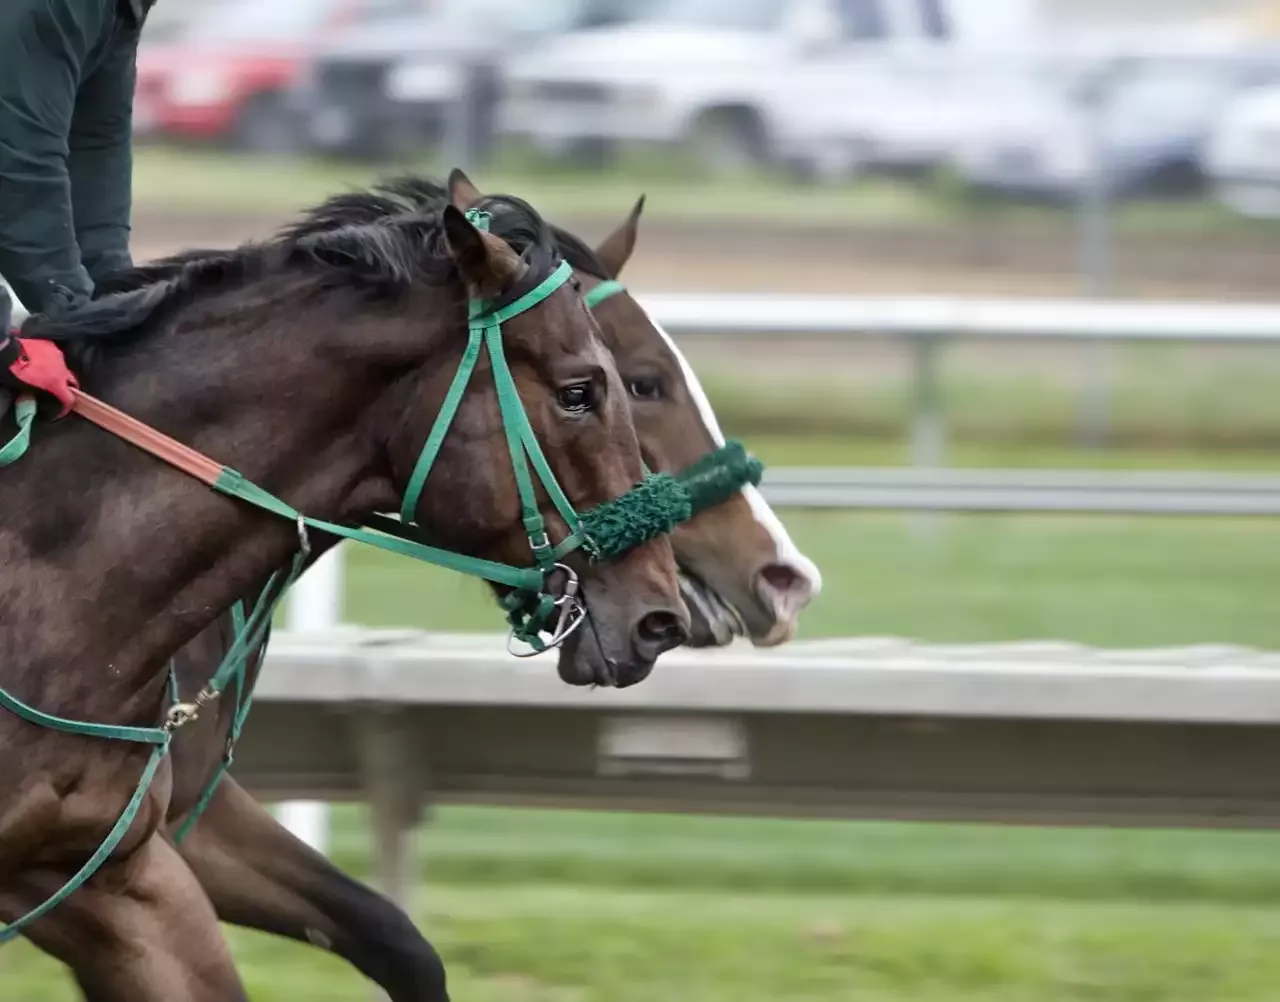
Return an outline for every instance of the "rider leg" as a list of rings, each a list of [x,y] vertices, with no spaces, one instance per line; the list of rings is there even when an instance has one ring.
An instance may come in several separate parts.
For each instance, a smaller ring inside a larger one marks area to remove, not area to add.
[[[127,859],[103,867],[86,885],[26,930],[27,939],[72,968],[87,997],[97,1002],[248,1002],[212,906],[196,879],[171,844],[157,833]],[[0,911],[18,914],[48,897],[69,875],[39,869],[22,874],[13,891],[0,896]]]
[[[343,958],[376,983],[396,1002],[448,1002],[445,969],[436,951],[398,906],[345,874],[287,830],[229,777],[225,777],[205,810],[178,848],[197,876],[221,920],[319,946]]]

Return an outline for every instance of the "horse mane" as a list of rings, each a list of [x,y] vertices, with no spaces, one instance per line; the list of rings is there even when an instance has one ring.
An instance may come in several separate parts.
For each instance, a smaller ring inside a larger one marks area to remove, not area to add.
[[[447,251],[441,213],[449,203],[447,188],[428,177],[402,176],[329,197],[265,240],[247,242],[231,250],[192,249],[110,275],[100,283],[92,300],[66,313],[32,315],[23,326],[24,336],[59,342],[76,369],[92,363],[93,349],[109,349],[147,334],[172,310],[214,290],[224,290],[273,275],[296,274],[310,276],[320,288],[346,288],[364,296],[391,297],[422,281],[440,285],[457,281],[456,269]],[[491,213],[490,231],[523,255],[537,248],[552,252],[555,244],[550,227],[528,203],[513,196],[498,195],[487,197],[479,207]]]

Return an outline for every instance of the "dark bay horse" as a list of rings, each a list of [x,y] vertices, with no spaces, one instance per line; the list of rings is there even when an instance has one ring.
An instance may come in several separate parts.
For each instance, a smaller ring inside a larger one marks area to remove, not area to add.
[[[88,391],[180,442],[225,462],[315,520],[354,525],[398,507],[463,353],[469,300],[500,303],[552,255],[547,227],[532,209],[515,199],[491,198],[492,233],[482,232],[452,205],[380,225],[300,226],[277,239],[187,267],[168,281],[110,295],[64,319],[32,317],[22,333],[63,342]],[[30,454],[0,477],[0,681],[13,699],[63,718],[153,730],[166,718],[168,658],[210,628],[238,598],[262,591],[270,575],[300,552],[299,526],[216,492],[83,420],[71,418],[39,429]],[[116,848],[79,890],[22,930],[25,936],[72,968],[87,997],[104,1002],[236,1000],[246,998],[202,882],[163,829],[176,777],[165,757]],[[74,734],[0,712],[0,749],[7,779],[0,787],[0,920],[11,923],[51,898],[100,846],[140,781],[149,748]],[[625,495],[645,474],[621,379],[573,280],[502,323],[502,341],[531,432],[546,445],[551,473],[578,512]],[[527,567],[531,549],[504,431],[495,358],[467,387],[413,516],[425,538],[474,557]],[[570,554],[589,600],[591,629],[579,630],[560,650],[560,673],[570,682],[625,682],[645,675],[660,654],[688,637],[670,543],[658,537],[610,562],[587,563]],[[194,741],[226,708],[220,706],[177,737]],[[563,539],[567,527],[551,505],[543,505],[549,535]],[[444,998],[443,972],[416,997]],[[327,202],[307,218],[321,220],[333,207]],[[334,542],[317,533],[316,551]]]
[[[288,832],[227,775],[189,831],[182,828],[216,765],[228,720],[199,722],[174,741],[175,785],[169,821],[184,837],[179,847],[224,920],[322,946],[351,962],[397,1001],[446,999],[444,974],[438,955],[400,908],[361,883],[352,880]],[[723,644],[742,632],[762,645],[784,642],[794,633],[796,617],[822,584],[815,566],[797,550],[779,521],[753,487],[677,527],[671,537],[681,569],[681,583],[694,620],[693,645]],[[641,204],[595,251],[566,231],[552,227],[559,252],[573,265],[623,378],[646,463],[653,469],[672,472],[688,466],[725,441],[695,375],[675,345],[616,281],[635,247]],[[380,199],[362,198],[332,209],[324,225],[369,225],[438,204],[447,196],[461,209],[480,203],[483,197],[460,172],[453,173],[448,192],[424,179],[408,178],[379,187]],[[176,659],[186,688],[196,689],[224,650],[231,630],[228,621],[198,638]],[[151,263],[116,279],[117,288],[132,288],[169,279],[190,261],[226,253],[207,249]]]

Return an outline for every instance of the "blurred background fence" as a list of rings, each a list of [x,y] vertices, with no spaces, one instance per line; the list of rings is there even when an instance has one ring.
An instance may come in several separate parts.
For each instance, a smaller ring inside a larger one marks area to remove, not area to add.
[[[824,814],[925,817],[932,808],[1017,802],[1005,813],[935,809],[950,821],[807,821],[486,806],[460,795],[432,810],[425,833],[409,834],[405,816],[384,837],[383,882],[395,883],[449,963],[455,998],[519,1002],[1273,1002],[1280,981],[1280,836],[1265,831],[1138,831],[1128,810],[1080,810],[1076,830],[957,823],[953,819],[1071,820],[1072,804],[1153,807],[1169,824],[1271,824],[1271,683],[1280,646],[1280,3],[1253,0],[164,0],[155,7],[139,53],[134,249],[138,258],[263,236],[305,204],[392,171],[466,168],[482,189],[525,196],[556,224],[600,240],[648,195],[626,282],[680,340],[728,434],[745,439],[773,470],[765,487],[799,546],[820,562],[826,586],[802,620],[797,662],[889,649],[942,666],[917,690],[886,664],[832,683],[855,711],[819,728],[753,718],[745,748],[795,733],[796,754],[776,811],[790,813],[811,774],[835,777]],[[358,686],[378,672],[324,673],[286,642],[249,729],[244,774],[265,796],[357,795],[403,776],[401,759],[358,758],[358,742],[332,726],[328,701],[356,705]],[[443,764],[439,778],[422,756],[421,790],[476,776],[512,788],[559,775],[595,785],[598,747],[555,714],[528,725],[441,700],[465,672],[404,669],[420,705],[407,725],[358,704],[372,746],[408,730]],[[494,626],[484,587],[346,547],[304,579],[289,609],[300,635],[336,622],[456,633]],[[367,997],[341,962],[238,934],[233,942],[254,998],[335,1000]],[[0,996],[40,1000],[75,997],[50,964],[20,949],[0,957]],[[378,871],[362,806],[333,808],[324,849],[351,873]],[[540,683],[540,699],[559,699],[549,664],[510,676],[490,664],[493,696]],[[907,702],[889,720],[865,712],[872,677],[930,705]],[[650,680],[655,701],[703,670],[685,654]],[[990,710],[1035,690],[1045,712],[1014,720]],[[1067,725],[1052,717],[1085,702],[1108,719]],[[592,807],[648,806],[627,801],[627,777]],[[1176,702],[1189,721],[1146,719]],[[316,821],[313,807],[294,808],[299,830]]]

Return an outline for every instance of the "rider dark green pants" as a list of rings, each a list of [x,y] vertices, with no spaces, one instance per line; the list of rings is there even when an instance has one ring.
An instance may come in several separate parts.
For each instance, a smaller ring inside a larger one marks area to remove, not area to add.
[[[0,272],[29,311],[38,312],[89,297],[95,279],[131,264],[129,248],[132,171],[132,111],[138,39],[149,0],[0,0]]]

